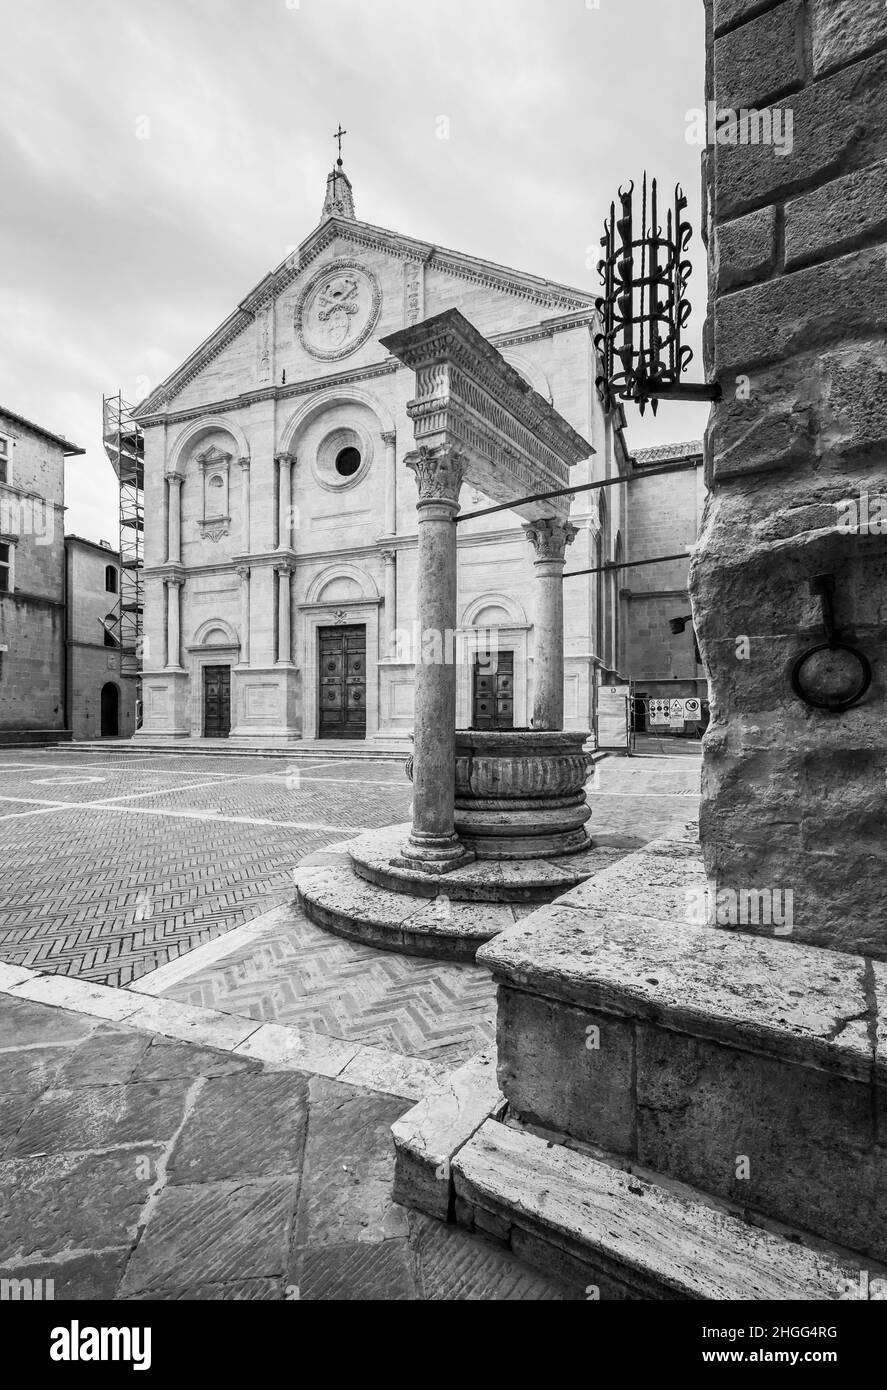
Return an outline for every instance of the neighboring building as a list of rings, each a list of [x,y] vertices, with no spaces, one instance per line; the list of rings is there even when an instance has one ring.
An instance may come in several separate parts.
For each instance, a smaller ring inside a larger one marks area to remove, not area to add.
[[[71,736],[65,700],[65,619],[64,466],[66,457],[84,454],[84,449],[0,406],[0,743],[55,741]]]
[[[595,389],[596,289],[577,290],[358,222],[347,176],[332,171],[320,225],[133,414],[145,432],[145,543],[144,736],[154,740],[230,736],[250,743],[335,738],[406,740],[412,727],[416,574],[416,485],[403,460],[414,444],[407,407],[414,378],[378,345],[385,334],[456,306],[597,450],[572,476],[577,484],[630,470],[619,410],[606,417]],[[528,726],[532,708],[534,555],[516,514],[506,512],[459,526],[459,725]],[[566,725],[593,729],[599,674],[618,670],[618,585],[614,573],[566,580]],[[586,569],[613,558],[624,543],[624,486],[577,495],[572,517],[580,531],[567,553],[567,569]],[[501,654],[493,689],[475,664],[490,630]],[[465,486],[463,512],[486,500]]]
[[[626,640],[624,662],[626,675],[634,684],[636,730],[640,731],[689,732],[708,720],[707,680],[700,661],[690,614],[688,589],[689,547],[693,547],[700,530],[705,496],[702,441],[691,442],[635,451],[632,460],[627,562],[686,553],[688,558],[626,569],[620,581]],[[699,701],[699,715],[684,720],[671,718],[664,702],[690,698]],[[682,461],[686,470],[644,478],[645,469]],[[687,619],[683,633],[672,633],[669,623],[676,619]]]
[[[136,680],[121,671],[119,602],[121,575],[119,554],[106,542],[96,542],[68,535],[65,539],[67,563],[67,675],[68,707],[73,739],[80,740],[133,735],[135,728]]]

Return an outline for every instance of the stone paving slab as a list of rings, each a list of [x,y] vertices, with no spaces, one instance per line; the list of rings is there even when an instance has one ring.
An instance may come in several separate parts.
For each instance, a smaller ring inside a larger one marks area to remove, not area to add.
[[[0,1071],[7,1138],[15,1153],[0,1154],[0,1278],[52,1278],[56,1299],[271,1300],[375,1300],[559,1298],[569,1296],[560,1285],[540,1279],[512,1256],[451,1230],[446,1248],[391,1199],[394,1157],[390,1126],[412,1103],[410,1098],[264,1064],[239,1052],[211,1048],[0,993]]]

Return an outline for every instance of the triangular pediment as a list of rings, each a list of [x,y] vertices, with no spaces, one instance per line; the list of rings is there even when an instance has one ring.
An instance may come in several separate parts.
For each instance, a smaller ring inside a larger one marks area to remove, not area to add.
[[[378,281],[387,280],[386,301],[397,304],[398,321],[382,324],[388,331],[443,309],[451,295],[462,300],[471,317],[470,295],[483,296],[490,324],[478,324],[482,331],[494,334],[500,325],[494,304],[500,298],[522,301],[527,322],[592,312],[597,293],[570,287],[349,218],[328,217],[242,300],[233,313],[136,409],[137,418],[144,420],[190,402],[197,377],[209,378],[200,384],[219,400],[272,386],[281,379],[275,360],[284,351],[298,378],[336,371],[336,361],[347,356],[349,366],[386,359],[375,337],[365,333],[356,348],[346,340],[351,327],[346,314],[365,300],[361,311],[374,329],[379,308],[369,302],[382,297]],[[299,325],[304,296],[319,284],[329,327],[329,350],[304,341]],[[336,329],[347,337],[338,351]]]

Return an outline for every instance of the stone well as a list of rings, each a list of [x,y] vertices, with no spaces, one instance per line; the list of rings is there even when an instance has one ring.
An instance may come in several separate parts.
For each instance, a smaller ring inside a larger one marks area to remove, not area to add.
[[[579,731],[456,731],[455,831],[462,843],[480,859],[529,859],[553,857],[588,849],[591,844],[585,825],[591,814],[584,790],[590,759],[582,748],[589,734]]]

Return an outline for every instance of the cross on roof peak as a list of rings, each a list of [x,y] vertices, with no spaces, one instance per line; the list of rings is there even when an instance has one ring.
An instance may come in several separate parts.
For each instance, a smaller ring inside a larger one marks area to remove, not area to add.
[[[338,141],[338,156],[337,163],[340,168],[343,164],[342,155],[342,139],[348,132],[342,128],[340,121],[339,126],[333,137]]]

